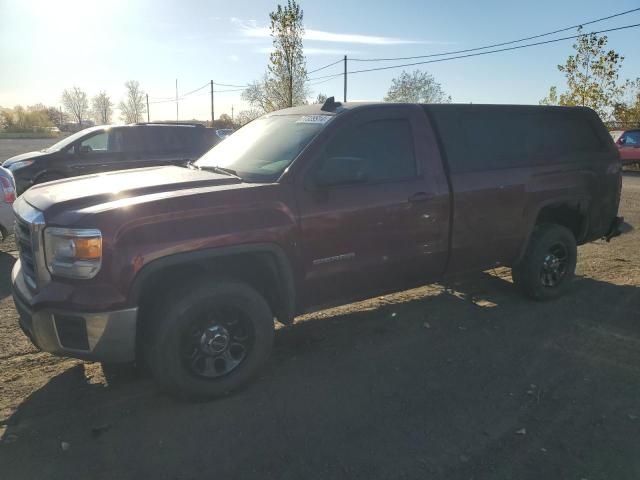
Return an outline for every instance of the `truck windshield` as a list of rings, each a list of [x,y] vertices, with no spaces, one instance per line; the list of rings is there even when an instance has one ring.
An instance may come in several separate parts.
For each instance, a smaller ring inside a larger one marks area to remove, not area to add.
[[[194,164],[198,167],[204,168],[219,167],[234,171],[237,175],[250,182],[269,182],[277,179],[304,148],[320,131],[332,117],[328,115],[268,115],[255,120],[234,133],[211,149]]]

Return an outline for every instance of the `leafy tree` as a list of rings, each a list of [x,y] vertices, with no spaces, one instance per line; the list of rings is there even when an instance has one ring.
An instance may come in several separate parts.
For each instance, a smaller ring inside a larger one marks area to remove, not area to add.
[[[138,81],[130,80],[125,83],[125,87],[127,91],[126,98],[119,103],[119,108],[121,112],[121,119],[127,123],[134,123],[141,122],[146,111],[145,94],[141,89]]]
[[[307,89],[305,82],[307,78],[306,61],[303,52],[303,45],[302,38],[304,34],[303,17],[303,11],[295,0],[288,0],[285,6],[278,5],[275,11],[270,13],[270,22],[271,35],[274,49],[270,56],[270,62],[262,82],[255,82],[243,92],[242,97],[253,107],[268,112],[306,103]]]
[[[640,78],[636,78],[635,80],[627,80],[624,86],[624,95],[620,102],[616,103],[613,109],[613,115],[616,122],[623,128],[635,128],[640,127]]]
[[[97,95],[92,98],[92,112],[95,120],[97,124],[104,124],[102,125],[110,124],[112,116],[113,110],[113,104],[109,96],[104,91],[100,91]]]
[[[606,50],[608,40],[607,35],[588,34],[581,34],[573,46],[575,53],[569,56],[564,64],[557,66],[558,70],[566,75],[567,89],[557,97],[556,103],[560,105],[573,106],[584,106],[592,108],[604,119],[609,117],[615,104],[623,91],[623,87],[618,84],[619,72],[624,58],[613,50]],[[580,34],[582,30],[580,26],[577,30]],[[542,100],[552,100],[549,96]]]
[[[48,116],[45,105],[40,104],[27,107],[27,108],[19,105],[11,109],[3,109],[0,113],[0,127],[9,132],[26,132],[43,131],[53,125]]]
[[[451,97],[446,94],[439,83],[435,81],[434,77],[429,73],[418,70],[414,70],[412,73],[402,72],[399,77],[393,79],[392,84],[384,98],[385,101],[390,102],[423,103],[451,103]]]
[[[64,124],[68,122],[68,115],[61,110],[55,107],[50,106],[45,108],[46,114],[52,124],[59,129],[63,128]]]
[[[558,99],[557,90],[556,86],[551,86],[548,95],[539,101],[540,106],[541,105],[558,105],[559,100]]]
[[[215,123],[216,127],[224,129],[235,128],[234,122],[233,121],[229,114],[223,114],[218,117],[218,118]]]
[[[86,93],[77,87],[73,87],[72,89],[63,91],[62,98],[62,105],[67,112],[76,122],[80,126],[82,126],[82,121],[86,118],[89,107]]]

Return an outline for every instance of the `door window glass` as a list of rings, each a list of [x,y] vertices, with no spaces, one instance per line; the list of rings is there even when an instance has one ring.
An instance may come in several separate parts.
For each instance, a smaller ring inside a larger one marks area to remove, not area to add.
[[[330,178],[339,178],[343,176],[338,172],[321,172],[324,167],[334,170],[344,170],[346,177],[352,178],[359,183],[404,179],[417,176],[416,164],[413,147],[413,137],[409,121],[402,119],[385,120],[373,121],[342,131],[330,142],[316,170],[316,174]]]
[[[108,143],[109,133],[105,131],[92,135],[92,136],[80,142],[80,153],[103,152],[108,152]]]

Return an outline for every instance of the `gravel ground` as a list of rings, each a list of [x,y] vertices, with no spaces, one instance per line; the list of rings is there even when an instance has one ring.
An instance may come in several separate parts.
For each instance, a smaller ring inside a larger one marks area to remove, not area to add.
[[[640,479],[640,254],[640,233],[634,230],[611,242],[596,242],[579,248],[578,277],[566,297],[549,303],[531,303],[514,291],[507,269],[486,272],[442,285],[433,285],[299,318],[293,326],[277,330],[275,352],[259,379],[230,397],[199,404],[179,402],[159,393],[149,379],[128,379],[107,383],[98,365],[38,353],[18,329],[9,289],[9,273],[16,251],[9,240],[0,249],[0,477],[14,479],[123,478],[186,479],[194,478],[363,479],[428,478],[467,479]],[[640,175],[625,175],[621,212],[632,225],[640,225]]]

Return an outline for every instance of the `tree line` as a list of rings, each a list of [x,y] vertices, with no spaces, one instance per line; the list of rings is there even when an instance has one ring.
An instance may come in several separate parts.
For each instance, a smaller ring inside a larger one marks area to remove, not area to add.
[[[11,133],[32,132],[42,132],[51,131],[54,127],[62,131],[78,130],[93,123],[98,124],[112,124],[114,103],[110,96],[102,90],[90,98],[85,91],[76,86],[64,90],[61,96],[62,109],[41,104],[37,104],[25,107],[19,105],[13,108],[0,108],[0,129]],[[145,94],[138,81],[130,80],[124,84],[126,92],[124,97],[118,104],[121,120],[127,123],[135,123],[145,120],[146,108]]]
[[[568,57],[564,64],[557,65],[557,69],[565,75],[566,87],[559,94],[557,86],[551,86],[547,95],[538,103],[546,105],[583,106],[594,109],[603,120],[613,127],[628,128],[640,126],[640,78],[620,80],[620,72],[625,58],[613,49],[607,49],[608,36],[591,33],[581,34],[573,45],[574,53]]]

